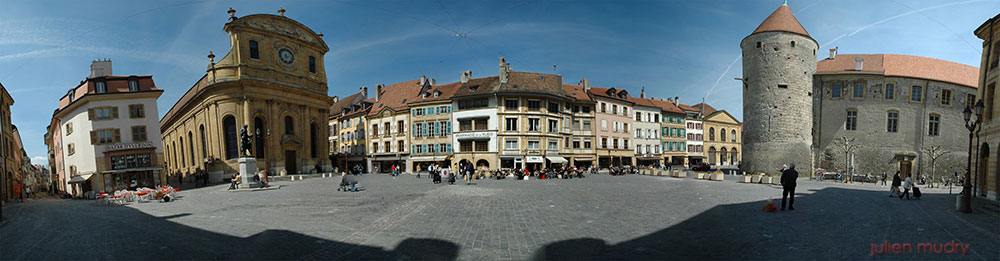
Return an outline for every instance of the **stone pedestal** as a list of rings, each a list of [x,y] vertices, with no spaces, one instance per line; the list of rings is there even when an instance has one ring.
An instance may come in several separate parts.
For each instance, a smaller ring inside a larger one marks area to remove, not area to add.
[[[254,183],[253,177],[257,174],[258,170],[256,163],[256,159],[252,157],[242,157],[238,159],[239,170],[239,174],[241,179],[241,188],[253,188],[259,186],[255,181]]]

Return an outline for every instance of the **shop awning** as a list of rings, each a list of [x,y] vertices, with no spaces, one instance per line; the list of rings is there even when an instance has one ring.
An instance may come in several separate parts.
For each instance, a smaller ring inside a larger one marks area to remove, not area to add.
[[[529,156],[527,157],[526,158],[526,163],[542,163],[544,162],[543,157],[539,156]]]
[[[86,174],[84,175],[79,175],[75,176],[67,182],[70,184],[73,184],[86,182],[89,178],[93,176],[93,174]]]
[[[424,156],[422,157],[410,157],[411,162],[412,161],[418,162],[427,161],[442,161],[446,160],[446,156]]]
[[[642,160],[661,160],[661,158],[655,157],[637,157],[637,159]]]
[[[546,156],[547,159],[552,163],[559,164],[566,163],[567,161],[566,159],[560,156]]]
[[[573,159],[576,161],[593,161],[593,158],[591,157],[578,157]]]

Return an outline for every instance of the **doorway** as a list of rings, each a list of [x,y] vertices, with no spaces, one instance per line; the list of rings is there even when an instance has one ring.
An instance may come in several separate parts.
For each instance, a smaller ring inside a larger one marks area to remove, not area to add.
[[[899,167],[900,177],[904,179],[910,176],[912,167],[912,161],[908,160],[901,160],[899,164]]]
[[[977,171],[976,175],[973,179],[975,186],[976,195],[985,197],[987,195],[986,180],[990,158],[990,147],[987,143],[983,143],[980,150]]]
[[[285,168],[288,174],[290,174],[297,173],[296,158],[296,151],[292,150],[286,150],[285,153]]]

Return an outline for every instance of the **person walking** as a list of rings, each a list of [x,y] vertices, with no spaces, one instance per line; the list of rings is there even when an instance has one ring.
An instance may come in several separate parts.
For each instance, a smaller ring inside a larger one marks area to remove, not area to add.
[[[27,199],[34,199],[33,194],[33,190],[32,192],[31,186],[25,186],[25,194]]]
[[[881,185],[882,187],[886,186],[887,173],[884,169],[881,176]]]
[[[786,198],[788,198],[788,210],[794,210],[793,203],[794,205],[794,193],[796,185],[796,181],[798,177],[798,173],[795,169],[795,163],[789,163],[783,172],[781,178],[780,182],[783,188],[782,197],[782,201],[780,210],[785,210],[785,206]]]
[[[910,198],[909,190],[910,191],[914,186],[913,182],[910,176],[906,176],[904,183],[903,181],[903,186],[904,192],[898,197],[902,200],[904,196],[905,196],[908,201]]]
[[[892,197],[896,195],[900,192],[899,189],[900,184],[901,186],[901,180],[899,176],[899,171],[897,171],[894,175],[892,179],[891,187],[889,197]]]

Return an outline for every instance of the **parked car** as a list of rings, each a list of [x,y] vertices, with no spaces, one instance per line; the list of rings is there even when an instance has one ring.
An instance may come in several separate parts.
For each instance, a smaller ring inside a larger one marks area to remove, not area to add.
[[[691,169],[695,171],[708,171],[712,168],[711,167],[709,164],[705,163],[697,163],[693,165]]]

